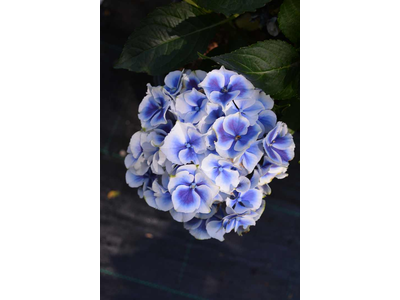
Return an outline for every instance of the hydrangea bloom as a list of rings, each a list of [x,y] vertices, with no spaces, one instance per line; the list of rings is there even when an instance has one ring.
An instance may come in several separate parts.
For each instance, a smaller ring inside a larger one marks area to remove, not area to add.
[[[190,91],[189,91],[178,96],[176,100],[176,110],[179,116],[183,121],[183,122],[195,124],[199,122],[207,114],[206,110],[206,106],[208,101],[207,97],[203,94],[199,92],[194,88]]]
[[[287,125],[279,121],[276,126],[269,132],[263,141],[263,145],[267,155],[267,159],[274,163],[278,165],[287,165],[289,161],[293,159],[294,155],[294,150],[295,146],[292,135],[288,131]]]
[[[223,67],[219,70],[214,70],[207,74],[206,78],[198,85],[204,89],[205,93],[210,100],[210,101],[220,105],[224,108],[233,100],[247,99],[251,98],[256,91],[254,87],[251,82],[247,80],[244,76],[238,74],[232,71],[227,70]]]
[[[250,122],[238,112],[235,114],[220,118],[215,121],[213,128],[216,134],[217,140],[215,144],[216,150],[222,157],[229,158],[234,158],[240,155],[256,141],[262,129],[256,123],[254,126],[250,126]]]
[[[261,217],[266,205],[266,197],[272,192],[269,183],[275,178],[281,179],[286,177],[289,161],[293,159],[295,145],[286,125],[278,121],[273,110],[274,102],[271,97],[255,87],[243,76],[222,67],[209,73],[199,70],[174,71],[165,76],[164,86],[153,87],[149,84],[147,93],[139,107],[139,117],[143,130],[133,134],[128,147],[125,165],[127,169],[126,181],[130,187],[138,188],[139,196],[145,200],[148,205],[156,209],[167,212],[196,238],[201,240],[214,238],[223,241],[226,233],[235,232],[240,235],[249,231]]]
[[[170,105],[169,97],[164,92],[162,87],[152,87],[148,84],[148,91],[146,96],[143,100],[139,106],[139,118],[142,123],[142,127],[147,130],[156,128],[159,125],[167,123],[166,116],[167,111]]]

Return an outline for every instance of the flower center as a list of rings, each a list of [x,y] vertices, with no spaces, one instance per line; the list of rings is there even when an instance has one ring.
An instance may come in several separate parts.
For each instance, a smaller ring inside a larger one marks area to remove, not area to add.
[[[274,140],[269,144],[270,148],[275,142],[275,140]]]
[[[235,137],[235,141],[238,141],[241,137],[242,136],[238,135]]]
[[[199,111],[200,108],[199,107],[195,107],[195,111]]]
[[[196,183],[192,183],[190,186],[191,189],[195,189],[197,187]]]
[[[223,167],[219,167],[218,169],[220,173],[221,172],[223,171]]]
[[[227,93],[228,91],[227,87],[225,86],[221,89],[221,93]]]
[[[190,143],[186,143],[185,145],[187,149],[188,148],[192,147]]]

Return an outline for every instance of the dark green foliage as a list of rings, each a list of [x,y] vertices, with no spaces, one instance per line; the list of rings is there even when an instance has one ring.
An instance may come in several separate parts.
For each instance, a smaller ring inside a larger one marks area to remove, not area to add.
[[[275,98],[280,99],[287,99],[296,96],[298,93],[299,69],[299,54],[293,46],[285,42],[277,40],[266,40],[247,47],[242,48],[233,52],[209,58],[229,69],[237,71],[245,76],[257,87],[263,90]]]
[[[279,26],[284,35],[293,43],[296,45],[300,45],[300,0],[284,0],[280,8],[280,11],[278,16],[278,20]]]
[[[213,13],[207,13],[205,10],[197,8],[184,2],[182,2],[158,8],[150,14],[137,30],[130,36],[124,48],[120,58],[115,67],[137,72],[145,72],[152,75],[156,75],[163,74],[181,67],[185,64],[197,58],[197,51],[201,52],[205,52],[210,41],[215,34],[217,26],[227,21]]]
[[[234,14],[241,14],[245,12],[254,11],[258,8],[263,7],[267,3],[272,0],[191,0],[187,2],[192,2],[199,6],[212,11],[223,14],[227,16],[230,16]]]

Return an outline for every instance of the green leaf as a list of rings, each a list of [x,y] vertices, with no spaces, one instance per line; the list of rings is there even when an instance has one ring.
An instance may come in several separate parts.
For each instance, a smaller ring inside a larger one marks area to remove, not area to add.
[[[279,26],[284,35],[293,43],[298,46],[300,42],[300,0],[284,0],[280,8],[280,13],[279,11],[278,20]]]
[[[228,69],[234,70],[248,78],[257,88],[259,88],[276,99],[288,99],[298,95],[299,83],[299,73],[300,67],[299,54],[293,46],[283,41],[277,40],[266,40],[237,50],[233,52],[209,58],[216,62],[223,65]]]
[[[272,0],[190,0],[191,3],[195,2],[194,3],[199,6],[212,11],[223,14],[227,16],[230,16],[234,14],[241,14],[245,12],[254,11],[258,8],[263,7],[267,3]]]
[[[148,15],[138,28],[129,38],[118,61],[114,67],[118,69],[126,69],[137,72],[145,72],[151,75],[159,75],[164,74],[172,70],[182,67],[187,63],[197,58],[197,52],[205,52],[208,46],[209,42],[214,36],[218,26],[228,21],[213,13],[208,13],[203,9],[195,7],[184,2],[181,2],[158,8]]]

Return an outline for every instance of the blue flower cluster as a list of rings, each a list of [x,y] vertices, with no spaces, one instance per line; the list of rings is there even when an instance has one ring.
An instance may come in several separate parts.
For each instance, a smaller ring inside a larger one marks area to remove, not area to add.
[[[239,235],[250,230],[263,213],[265,206],[265,197],[272,192],[268,184],[275,178],[285,178],[289,162],[293,159],[295,146],[286,124],[277,121],[276,115],[272,110],[274,103],[271,97],[255,87],[243,76],[222,67],[208,73],[198,70],[173,71],[165,77],[165,85],[156,87],[148,86],[147,94],[139,106],[139,117],[143,129],[132,136],[125,160],[127,170],[126,179],[129,186],[138,189],[139,196],[145,200],[149,206],[162,211],[168,211],[175,220],[183,223],[184,227],[195,237],[200,240],[213,238],[223,241],[225,234],[234,231]]]

